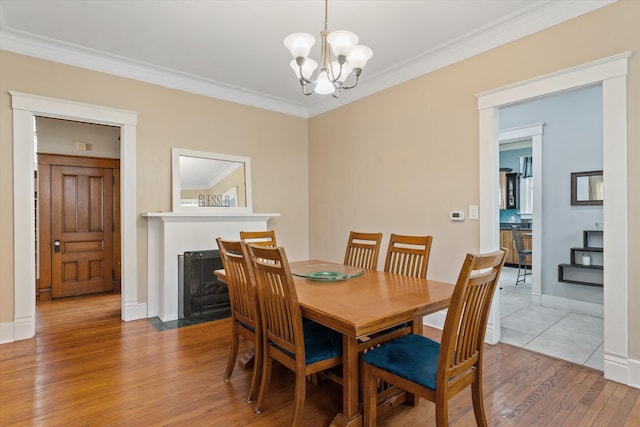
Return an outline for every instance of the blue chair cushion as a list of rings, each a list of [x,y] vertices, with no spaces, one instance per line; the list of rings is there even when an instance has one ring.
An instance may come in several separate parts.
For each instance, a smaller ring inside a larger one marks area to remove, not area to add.
[[[339,356],[342,354],[342,334],[325,326],[305,318],[303,318],[303,324],[305,347],[305,363],[309,364],[323,360]]]
[[[362,360],[367,363],[413,382],[429,389],[435,390],[440,344],[421,335],[411,334],[390,341],[368,351],[362,356]]]
[[[342,334],[315,322],[303,317],[303,325],[305,353],[305,363],[306,365],[338,356],[342,354]],[[292,358],[295,359],[295,354],[278,347]]]

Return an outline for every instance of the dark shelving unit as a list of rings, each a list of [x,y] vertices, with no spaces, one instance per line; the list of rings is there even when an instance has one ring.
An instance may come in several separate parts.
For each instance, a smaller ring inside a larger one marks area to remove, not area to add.
[[[603,271],[604,267],[602,262],[603,246],[603,230],[583,230],[583,247],[570,247],[570,264],[558,264],[558,282],[579,284],[593,286],[603,286]],[[582,264],[582,255],[586,254],[590,256],[591,262],[587,265]],[[597,256],[594,263],[594,256]]]

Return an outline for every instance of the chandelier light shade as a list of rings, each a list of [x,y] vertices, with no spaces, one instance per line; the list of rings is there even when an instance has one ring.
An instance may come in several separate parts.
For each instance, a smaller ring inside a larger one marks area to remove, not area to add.
[[[357,35],[349,31],[328,31],[328,0],[325,0],[325,16],[324,29],[320,32],[321,40],[321,55],[319,64],[308,57],[316,39],[312,35],[305,33],[295,33],[288,36],[284,39],[284,44],[289,50],[294,58],[290,65],[299,81],[304,95],[319,94],[331,94],[337,98],[342,90],[354,88],[358,83],[362,70],[373,54],[372,50],[366,46],[358,45],[359,39]]]

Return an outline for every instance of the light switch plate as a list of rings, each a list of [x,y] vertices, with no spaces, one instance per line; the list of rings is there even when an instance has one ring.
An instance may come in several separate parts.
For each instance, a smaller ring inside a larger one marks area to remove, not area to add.
[[[470,205],[469,208],[469,219],[472,220],[478,220],[478,206],[476,205]]]

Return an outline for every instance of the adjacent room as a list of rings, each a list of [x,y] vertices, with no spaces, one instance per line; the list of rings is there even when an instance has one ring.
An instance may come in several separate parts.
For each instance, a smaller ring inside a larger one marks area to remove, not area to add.
[[[500,142],[500,175],[505,177],[505,200],[500,209],[501,246],[514,248],[506,264],[520,270],[507,286],[503,286],[501,337],[502,341],[603,370],[603,298],[602,225],[603,200],[572,199],[572,177],[602,174],[602,86],[596,85],[577,89],[502,108],[500,112],[500,128],[507,129],[542,126],[543,133],[534,158],[532,138]],[[532,265],[533,255],[520,255],[532,248],[533,234],[542,241],[540,265]],[[534,191],[539,191],[543,209],[534,209]],[[532,228],[534,214],[540,216],[541,233]],[[536,181],[533,173],[535,161],[541,163],[536,169],[543,176]],[[519,248],[515,243],[518,232],[522,243]],[[530,271],[537,268],[542,274],[534,276]]]

